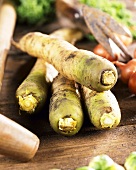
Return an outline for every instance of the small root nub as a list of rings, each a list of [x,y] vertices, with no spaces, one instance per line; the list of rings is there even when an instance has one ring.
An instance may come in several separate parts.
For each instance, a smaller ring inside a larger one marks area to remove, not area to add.
[[[67,117],[63,118],[60,118],[59,121],[59,125],[58,123],[59,129],[60,130],[64,132],[67,133],[74,131],[76,129],[77,121],[76,122],[73,118]]]
[[[35,109],[37,106],[38,100],[37,102],[36,98],[31,94],[28,95],[23,97],[22,96],[18,96],[19,103],[20,109],[20,110],[25,111],[29,113],[33,113],[35,110]]]
[[[100,121],[102,128],[112,128],[113,124],[114,126],[115,121],[116,121],[114,116],[112,114],[107,113],[103,114],[103,115],[100,120]]]
[[[101,80],[102,84],[108,86],[106,85],[110,85],[114,84],[115,80],[115,76],[113,72],[114,71],[106,70],[108,71],[104,71],[102,74]]]

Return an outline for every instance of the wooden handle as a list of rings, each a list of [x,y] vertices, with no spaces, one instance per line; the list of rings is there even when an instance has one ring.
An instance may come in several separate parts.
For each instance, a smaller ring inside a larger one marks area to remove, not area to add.
[[[22,161],[27,161],[33,158],[37,151],[39,146],[39,138],[34,134],[28,130],[17,123],[1,114],[0,115],[0,154],[2,154]]]
[[[13,5],[10,1],[5,0],[5,2],[4,0],[2,5],[1,3],[0,10],[0,89],[1,91],[2,81],[3,79],[5,66],[7,55],[11,45],[11,39],[13,35],[15,26],[16,24],[16,19],[17,15],[15,9]]]

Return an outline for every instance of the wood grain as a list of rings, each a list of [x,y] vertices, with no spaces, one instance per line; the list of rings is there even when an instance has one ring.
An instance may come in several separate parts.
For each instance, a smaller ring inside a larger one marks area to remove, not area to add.
[[[113,88],[112,91],[116,96],[120,106],[122,114],[122,118],[120,124],[117,128],[110,130],[96,130],[91,124],[86,117],[82,128],[78,134],[72,137],[67,137],[57,134],[53,130],[49,125],[48,114],[48,101],[47,103],[39,115],[32,116],[20,115],[19,111],[18,106],[15,99],[15,92],[18,86],[24,79],[30,71],[36,60],[33,58],[23,53],[18,52],[12,47],[7,59],[2,89],[0,93],[0,113],[15,121],[29,130],[38,136],[40,140],[40,146],[35,156],[30,162],[24,163],[14,160],[0,154],[0,170],[9,170],[16,169],[20,170],[24,169],[31,170],[49,170],[53,168],[57,168],[63,170],[73,170],[78,167],[82,166],[87,165],[91,157],[103,153],[107,154],[114,160],[119,164],[123,164],[126,158],[130,152],[135,150],[136,146],[136,96],[132,95],[129,91],[127,86],[122,83],[119,78],[116,84]],[[78,42],[77,47],[86,49],[90,49],[95,45],[89,42]],[[24,27],[16,27],[15,37],[17,38],[24,33]],[[135,41],[130,48],[132,53],[135,47]]]

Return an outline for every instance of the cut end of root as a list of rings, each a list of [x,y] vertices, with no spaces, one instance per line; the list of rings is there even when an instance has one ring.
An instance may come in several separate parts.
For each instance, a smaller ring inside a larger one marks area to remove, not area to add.
[[[58,123],[59,129],[59,130],[65,132],[65,133],[69,133],[75,130],[76,129],[77,121],[76,121],[72,118],[67,117],[65,118],[60,118],[59,121],[59,125]]]
[[[25,111],[29,113],[33,113],[34,112],[36,107],[37,107],[38,102],[35,97],[31,94],[28,95],[23,97],[21,96],[18,97],[19,100],[20,110]]]
[[[108,71],[104,71],[102,75],[101,82],[102,80],[102,84],[106,86],[111,85],[115,83],[115,76],[113,72],[114,71],[106,70]]]
[[[114,116],[108,113],[104,113],[100,120],[100,121],[102,128],[112,128],[115,123],[115,121],[116,121]]]

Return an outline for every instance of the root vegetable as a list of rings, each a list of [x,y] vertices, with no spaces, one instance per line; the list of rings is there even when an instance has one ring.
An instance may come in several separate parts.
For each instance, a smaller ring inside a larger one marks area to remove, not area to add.
[[[59,29],[50,34],[50,36],[61,39],[62,40],[64,40],[74,45],[76,42],[82,39],[84,35],[83,32],[82,32],[78,29],[66,28],[62,28],[60,29]]]
[[[2,84],[4,73],[6,61],[9,49],[10,49],[11,43],[11,39],[13,35],[14,30],[16,22],[16,12],[13,4],[9,1],[5,0],[1,5],[0,10],[0,89],[1,91]]]
[[[38,112],[44,105],[47,98],[48,91],[49,87],[49,85],[46,81],[45,78],[46,70],[44,62],[43,63],[42,59],[37,59],[37,60],[34,66],[31,71],[26,78],[17,89],[16,92],[16,97],[21,111],[23,111],[27,113],[32,114]]]
[[[128,62],[126,63],[118,62],[120,61],[115,61],[114,64],[120,69],[121,73],[121,80],[125,83],[127,84],[131,75],[136,71],[136,59],[132,59]]]
[[[134,51],[134,58],[136,58],[136,48]]]
[[[117,60],[123,62],[128,62],[128,61],[125,56],[122,50],[120,49],[119,48],[110,38],[109,41],[109,42],[113,52],[114,56],[114,57],[110,55],[104,47],[100,44],[99,44],[94,47],[93,51],[95,54],[107,59],[112,62],[117,61]]]
[[[23,111],[29,114],[33,114],[36,113],[42,109],[45,104],[47,97],[49,89],[49,84],[51,83],[58,73],[56,69],[53,66],[46,62],[42,61],[42,59],[38,58],[34,66],[29,74],[25,80],[21,84],[16,91],[16,97],[21,111]],[[78,40],[82,38],[82,34],[80,31],[73,29],[64,29],[64,28],[53,32],[52,34],[51,32],[51,36],[60,38],[61,39],[63,38],[73,43]]]
[[[115,61],[127,62],[125,55],[124,55],[122,50],[109,38],[109,42],[113,52],[114,56],[114,57],[110,55],[106,49],[100,44],[96,45],[93,50],[94,53],[107,59],[112,62]],[[128,28],[124,26],[123,26],[126,31],[127,32],[129,36],[121,35],[120,33],[120,35],[116,33],[112,33],[116,36],[117,39],[121,40],[122,43],[126,46],[130,45],[132,43],[133,39],[132,35]]]
[[[108,53],[106,49],[105,50],[101,44],[97,44],[99,45],[96,45],[94,49],[93,50],[93,51],[95,54],[107,59],[112,62],[113,61],[119,60],[118,59],[118,57],[115,53],[114,57],[115,56],[114,58]]]
[[[128,85],[128,87],[131,93],[136,95],[136,72],[134,72],[134,74],[133,72],[129,78]]]
[[[114,64],[120,69],[121,73],[120,72],[121,76],[121,80],[126,84],[127,84],[129,89],[132,94],[136,94],[136,58],[131,59],[129,62],[126,63],[124,63],[117,61],[115,61]]]
[[[117,100],[113,93],[110,90],[101,92],[97,92],[89,89],[84,86],[83,86],[81,90],[81,92],[84,104],[88,114],[91,122],[96,128],[101,129],[106,129],[113,128],[119,125],[121,118],[121,111]]]
[[[69,80],[73,80],[89,88],[94,89],[97,91],[102,91],[110,89],[114,86],[117,80],[118,74],[115,66],[109,61],[99,56],[98,56],[91,52],[86,50],[80,50],[75,47],[71,44],[63,40],[56,38],[52,37],[49,35],[43,34],[39,32],[33,32],[25,35],[19,42],[20,43],[13,42],[15,41],[12,42],[16,47],[32,56],[42,58],[46,61],[52,64],[58,71],[59,72]]]
[[[59,74],[57,78],[56,77],[52,83],[52,91],[53,93],[50,101],[49,114],[49,119],[51,127],[58,133],[68,136],[75,135],[81,129],[83,122],[83,113],[80,101],[80,97],[77,95],[76,91],[75,82],[67,79],[63,77],[63,76]],[[51,34],[50,35],[54,37],[56,37],[60,39],[63,39],[73,44],[75,44],[76,41],[80,40],[83,36],[82,32],[77,30],[78,29],[70,29],[65,28],[55,31]],[[56,108],[56,104],[58,104],[57,106]],[[78,106],[77,104],[78,102]]]
[[[49,115],[49,119],[51,127],[58,133],[68,136],[71,136],[76,134],[81,129],[83,122],[83,113],[81,105],[80,97],[76,90],[75,83],[74,81],[71,81],[59,74],[54,80],[52,86],[52,96],[50,100]]]

